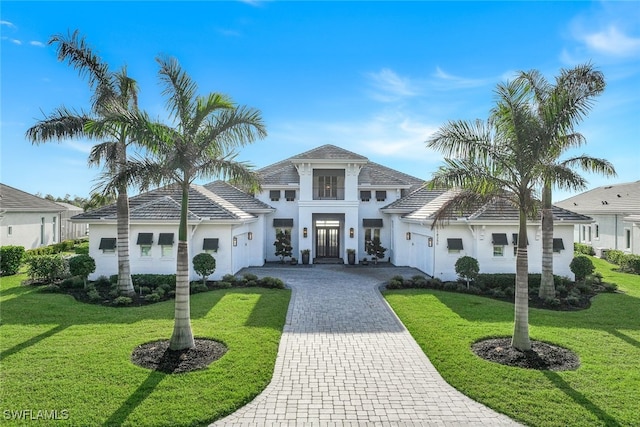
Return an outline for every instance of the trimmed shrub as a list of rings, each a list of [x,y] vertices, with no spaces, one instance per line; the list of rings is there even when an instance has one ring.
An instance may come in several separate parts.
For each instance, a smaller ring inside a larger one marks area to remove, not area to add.
[[[602,285],[605,291],[608,292],[613,292],[617,291],[618,287],[617,284],[613,283],[603,283]]]
[[[402,289],[403,287],[403,281],[395,279],[391,279],[387,284],[387,289]]]
[[[118,296],[120,297],[116,297],[113,301],[113,304],[117,306],[126,306],[131,304],[133,300],[132,299],[132,298],[124,296]]]
[[[216,266],[216,260],[211,254],[207,253],[202,253],[195,255],[192,261],[194,270],[197,273],[202,276],[202,283],[206,285],[206,280],[208,276],[212,274],[215,270]]]
[[[18,273],[25,251],[24,246],[2,246],[0,249],[0,273],[2,276],[13,275]]]
[[[607,250],[605,254],[605,259],[609,262],[621,266],[623,262],[623,258],[625,254],[623,251],[619,250],[615,250],[611,249],[612,250]]]
[[[88,255],[82,254],[73,257],[68,260],[70,273],[75,276],[80,276],[83,280],[85,288],[87,284],[87,278],[90,274],[94,272],[96,268],[95,260]]]
[[[50,284],[40,288],[40,292],[51,293],[55,293],[60,292],[60,288],[59,286],[54,284]]]
[[[43,255],[39,256],[28,256],[26,259],[28,273],[33,280],[47,280],[51,282],[62,278],[68,275],[68,265],[65,259],[58,255]]]
[[[457,259],[455,266],[455,270],[458,275],[462,279],[466,281],[467,289],[469,286],[469,282],[475,280],[479,273],[479,265],[478,261],[474,258],[469,256],[464,256]]]
[[[152,293],[145,296],[145,300],[150,303],[154,303],[158,302],[162,300],[162,298],[159,294],[155,293]]]
[[[267,288],[278,289],[282,289],[286,288],[284,283],[281,279],[277,278],[269,277],[263,277],[259,282],[259,286]]]
[[[84,242],[79,244],[74,247],[74,250],[76,254],[84,254],[88,255],[89,253],[89,242]]]
[[[103,287],[107,287],[111,285],[109,278],[103,275],[101,275],[94,281],[94,285],[96,286]]]
[[[204,284],[200,282],[191,282],[190,287],[190,293],[193,294],[203,292],[205,292],[209,290],[207,286]]]
[[[67,289],[76,289],[83,288],[84,286],[84,282],[81,278],[77,277],[71,277],[63,280],[59,283],[60,288]]]
[[[636,274],[640,274],[640,256],[632,254],[627,254],[622,257],[622,262],[621,267],[624,271]]]
[[[592,274],[595,268],[592,262],[588,257],[583,255],[578,256],[573,258],[569,266],[571,270],[575,275],[577,280],[584,280],[588,275]]]
[[[103,299],[99,292],[95,289],[92,289],[87,292],[87,297],[88,297],[90,301],[95,302],[99,301]]]
[[[576,243],[574,243],[574,252],[580,254],[588,255],[593,256],[595,255],[595,251],[592,246],[584,244]]]

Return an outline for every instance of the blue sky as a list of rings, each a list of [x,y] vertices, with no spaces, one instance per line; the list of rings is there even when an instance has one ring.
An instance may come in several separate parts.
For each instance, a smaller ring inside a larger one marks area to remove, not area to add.
[[[366,156],[371,160],[427,180],[442,162],[442,156],[425,148],[425,140],[448,120],[485,118],[494,101],[494,87],[521,70],[538,69],[551,81],[560,69],[590,61],[606,75],[607,87],[580,128],[589,143],[576,152],[609,159],[618,171],[619,177],[609,181],[597,175],[586,175],[590,188],[613,182],[626,182],[640,180],[640,2],[168,2],[22,2],[3,1],[1,11],[1,182],[32,193],[87,196],[99,171],[85,166],[92,142],[76,140],[33,146],[24,138],[25,130],[59,105],[87,110],[90,95],[86,82],[70,67],[57,61],[54,47],[46,45],[51,35],[78,29],[114,71],[124,65],[140,86],[140,106],[154,117],[167,118],[158,82],[156,56],[174,55],[198,84],[200,93],[221,92],[230,95],[237,103],[261,109],[270,136],[242,150],[240,158],[262,167],[328,142]],[[571,195],[556,191],[555,201]]]

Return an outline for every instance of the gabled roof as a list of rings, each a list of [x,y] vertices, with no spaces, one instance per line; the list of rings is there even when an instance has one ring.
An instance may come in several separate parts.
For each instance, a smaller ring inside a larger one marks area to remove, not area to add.
[[[294,162],[298,160],[306,161],[313,160],[344,160],[360,162],[368,162],[367,158],[363,156],[330,144],[324,145],[291,157],[290,160]]]
[[[226,182],[218,180],[204,185],[205,188],[230,202],[239,208],[247,212],[269,212],[274,210],[274,208],[266,204],[237,188]]]
[[[65,210],[63,207],[53,202],[25,192],[4,184],[0,184],[0,210],[11,212],[61,212]]]
[[[129,198],[130,216],[130,221],[176,221],[180,219],[181,188],[176,183]],[[191,185],[189,192],[188,221],[207,220],[246,220],[256,216],[246,211],[231,201],[203,186]],[[74,216],[73,221],[117,220],[117,212],[116,205],[112,204],[98,209]],[[217,188],[225,188],[222,184],[211,183],[213,190]],[[227,188],[226,191],[233,191]]]
[[[363,164],[358,179],[358,185],[369,185],[380,188],[384,187],[405,188],[413,190],[422,185],[424,181],[420,179],[370,161],[363,156],[333,145],[324,145],[257,170],[263,185],[270,186],[286,186],[290,184],[299,184],[299,175],[295,165],[302,162],[330,160],[335,162],[340,161]]]
[[[383,208],[383,211],[404,213],[403,218],[409,221],[433,221],[435,213],[448,201],[455,196],[456,190],[429,190],[423,187]],[[519,211],[513,204],[502,199],[498,199],[493,201],[450,217],[450,220],[464,220],[470,222],[518,222],[519,216]],[[592,222],[591,218],[553,205],[553,211],[554,220],[558,222]]]
[[[578,212],[588,214],[624,213],[629,214],[635,213],[640,214],[640,180],[635,182],[616,184],[598,187],[556,203],[555,205]]]

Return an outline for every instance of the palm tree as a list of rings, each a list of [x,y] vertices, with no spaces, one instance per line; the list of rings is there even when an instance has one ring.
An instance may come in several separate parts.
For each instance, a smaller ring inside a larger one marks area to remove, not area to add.
[[[586,186],[586,181],[571,168],[578,167],[585,171],[612,176],[616,174],[614,167],[606,160],[582,155],[560,160],[563,153],[587,143],[585,137],[574,129],[585,116],[593,105],[594,98],[602,93],[605,87],[604,75],[590,64],[584,64],[568,70],[562,70],[553,86],[536,70],[520,73],[517,79],[526,85],[537,115],[541,140],[537,142],[546,147],[546,154],[540,159],[549,167],[543,183],[542,200],[542,275],[539,293],[539,298],[555,298],[555,292],[553,272],[553,234],[552,189],[554,185],[562,189],[583,190]]]
[[[125,68],[116,73],[110,71],[108,65],[99,58],[86,43],[84,38],[76,31],[66,36],[56,34],[49,40],[49,44],[57,44],[58,59],[62,61],[66,60],[71,66],[79,70],[80,75],[88,77],[90,87],[93,92],[91,102],[91,114],[72,111],[60,106],[51,114],[38,122],[26,132],[27,138],[35,144],[68,138],[84,137],[108,140],[93,147],[89,160],[89,165],[98,165],[103,161],[110,174],[114,174],[125,166],[127,160],[126,149],[129,139],[124,127],[112,126],[99,133],[89,131],[85,126],[91,120],[104,120],[111,108],[109,106],[114,103],[133,111],[137,110],[137,89],[135,81],[128,76]],[[129,207],[126,184],[116,188],[117,224],[118,281],[119,292],[123,294],[135,294],[131,277],[129,255]]]
[[[538,128],[526,96],[526,87],[520,80],[498,86],[496,91],[497,101],[487,122],[451,121],[439,129],[427,142],[429,147],[442,152],[445,157],[445,164],[434,175],[430,183],[432,187],[457,188],[455,195],[436,212],[433,227],[438,222],[445,221],[454,213],[464,209],[503,200],[519,209],[519,228],[516,258],[516,281],[514,323],[512,346],[522,351],[531,350],[528,325],[528,264],[527,241],[527,219],[532,218],[538,209],[534,194],[540,183],[541,169],[539,160],[541,145],[532,143],[537,136]]]
[[[236,149],[267,135],[259,110],[236,106],[226,95],[215,93],[197,97],[197,85],[180,66],[176,59],[159,59],[159,74],[170,115],[173,126],[150,120],[146,114],[141,112],[132,114],[126,110],[114,111],[113,121],[120,124],[125,123],[128,129],[147,150],[148,157],[129,162],[125,170],[105,187],[105,191],[129,183],[144,188],[154,184],[175,184],[181,188],[181,210],[178,235],[174,329],[170,341],[170,350],[180,350],[195,347],[190,321],[189,266],[187,219],[190,185],[197,179],[217,176],[255,187],[259,184],[257,175],[247,163],[236,161]],[[98,132],[109,126],[108,122],[91,122],[88,127]]]

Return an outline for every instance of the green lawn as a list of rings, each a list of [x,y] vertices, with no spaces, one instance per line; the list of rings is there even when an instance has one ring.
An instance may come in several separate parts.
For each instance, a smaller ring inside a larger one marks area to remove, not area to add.
[[[440,373],[453,386],[472,398],[527,425],[536,426],[640,426],[640,276],[615,272],[612,265],[599,259],[592,258],[597,268],[604,276],[605,281],[617,283],[622,294],[600,294],[593,299],[591,308],[577,312],[562,312],[530,309],[530,332],[532,339],[554,343],[570,349],[579,354],[581,365],[577,371],[553,372],[528,370],[504,366],[486,361],[473,354],[470,348],[472,343],[487,337],[512,335],[514,305],[482,297],[428,290],[406,290],[385,292],[385,297]]]
[[[32,287],[19,286],[25,275],[1,278],[0,291],[0,365],[0,419],[4,419],[10,411],[31,410],[34,417],[41,411],[56,411],[60,414],[68,414],[68,420],[55,423],[62,425],[86,425],[181,426],[206,424],[234,411],[248,402],[265,388],[271,379],[291,291],[259,288],[221,290],[191,295],[192,328],[195,336],[216,339],[226,344],[228,351],[221,359],[211,364],[208,369],[184,374],[168,375],[141,368],[131,363],[130,356],[133,349],[140,344],[170,337],[173,325],[173,300],[144,307],[116,308],[78,303],[72,297],[59,294],[42,294]],[[18,424],[33,424],[28,420]]]

